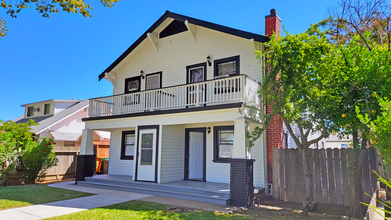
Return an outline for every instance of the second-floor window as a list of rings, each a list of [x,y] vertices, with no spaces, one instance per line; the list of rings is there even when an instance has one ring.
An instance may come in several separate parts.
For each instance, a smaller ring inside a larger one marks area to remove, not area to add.
[[[125,79],[125,94],[130,93],[139,92],[140,90],[140,81],[141,77],[139,76],[135,77],[133,77]]]
[[[44,115],[50,114],[50,104],[45,104],[44,107]]]
[[[31,117],[34,116],[34,107],[28,107],[27,110],[27,117]]]
[[[233,56],[235,57],[231,57],[217,60],[214,61],[214,76],[217,77],[226,76],[239,75],[239,56]]]
[[[156,72],[158,73],[154,73],[146,75],[146,83],[145,90],[147,90],[158,89],[162,87],[162,72]]]

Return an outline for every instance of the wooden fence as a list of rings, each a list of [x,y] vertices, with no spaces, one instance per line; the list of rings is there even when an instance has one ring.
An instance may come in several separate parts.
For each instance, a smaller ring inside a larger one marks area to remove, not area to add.
[[[45,179],[49,180],[54,178],[57,179],[61,179],[64,177],[68,177],[70,178],[75,177],[76,171],[76,161],[77,153],[80,151],[80,147],[76,146],[54,146],[53,151],[54,149],[58,161],[57,165],[50,168],[46,171],[46,175]]]
[[[319,203],[349,206],[354,206],[354,172],[353,168],[357,155],[353,149],[310,149],[308,158],[309,157],[311,173],[313,177],[313,188],[314,200]],[[273,197],[284,201],[301,202],[305,200],[305,185],[303,171],[303,167],[300,159],[298,149],[289,149],[273,148]],[[368,157],[363,166],[362,186],[364,193],[372,195],[376,188],[377,176],[371,170],[378,170],[381,166],[381,160],[374,149],[370,148],[367,153]],[[364,194],[364,202],[369,203],[372,198]]]

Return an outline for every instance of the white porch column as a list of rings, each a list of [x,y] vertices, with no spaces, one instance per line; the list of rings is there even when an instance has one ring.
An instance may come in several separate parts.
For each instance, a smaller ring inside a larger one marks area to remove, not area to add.
[[[94,154],[93,147],[93,130],[91,129],[83,129],[81,145],[80,150],[80,155],[92,155]]]
[[[247,159],[249,155],[248,154],[248,149],[249,143],[246,137],[246,132],[249,131],[249,125],[248,121],[244,118],[239,118],[234,121],[234,141],[233,145],[232,158],[237,159]]]

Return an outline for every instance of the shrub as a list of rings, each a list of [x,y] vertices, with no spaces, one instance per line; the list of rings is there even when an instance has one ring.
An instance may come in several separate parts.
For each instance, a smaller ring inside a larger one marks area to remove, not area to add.
[[[19,160],[19,156],[21,152],[21,147],[17,147],[17,143],[15,138],[12,138],[12,134],[9,132],[4,131],[6,130],[1,130],[0,133],[0,184],[4,184],[7,181],[10,174],[14,174],[16,172],[16,168]]]
[[[46,171],[51,167],[56,165],[58,161],[53,150],[53,146],[54,144],[52,139],[47,139],[45,138],[38,143],[36,142],[32,142],[26,146],[26,150],[21,157],[22,158],[21,171],[21,175],[24,182],[27,183],[33,184],[38,181],[45,177]]]

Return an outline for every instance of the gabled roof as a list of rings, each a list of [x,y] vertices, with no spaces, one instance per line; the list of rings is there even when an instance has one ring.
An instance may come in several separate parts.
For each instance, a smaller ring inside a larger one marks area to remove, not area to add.
[[[168,18],[171,18],[175,20],[181,21],[183,22],[187,20],[189,23],[211,29],[225,33],[248,39],[253,39],[258,42],[266,42],[270,40],[269,38],[265,36],[244,31],[224,26],[209,22],[182,15],[170,12],[167,10],[165,14],[162,16],[137,40],[118,58],[105,70],[99,75],[99,81],[105,77],[105,73],[109,72],[113,69],[124,59],[146,38],[148,33],[151,33],[161,24]]]
[[[89,100],[84,100],[52,116],[40,121],[38,126],[31,126],[31,131],[35,133],[35,134],[39,134],[40,133],[49,127],[54,125],[60,122],[76,113],[81,110],[89,106]],[[31,118],[34,119],[35,121],[35,118]]]
[[[42,101],[30,103],[21,105],[23,107],[24,107],[28,105],[39,103],[45,102],[52,101],[56,103],[73,103],[80,102],[80,100],[70,99],[50,99],[48,100]]]

